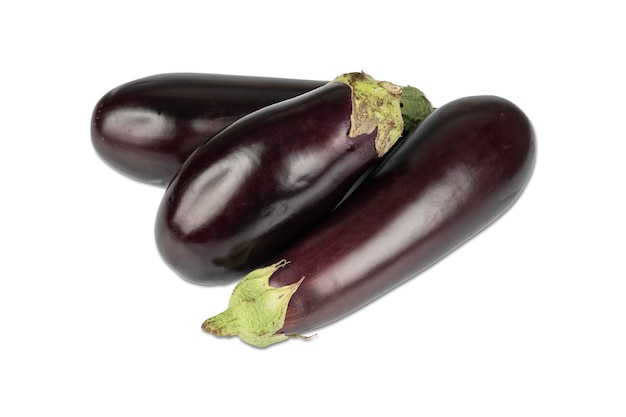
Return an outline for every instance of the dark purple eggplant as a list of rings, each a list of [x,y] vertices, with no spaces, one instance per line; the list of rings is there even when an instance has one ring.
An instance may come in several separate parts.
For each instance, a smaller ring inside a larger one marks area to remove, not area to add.
[[[345,316],[414,276],[446,255],[490,224],[510,207],[521,193],[530,177],[536,154],[535,136],[530,122],[523,112],[509,101],[493,96],[478,96],[456,100],[439,108],[389,154],[385,161],[322,223],[275,258],[281,260],[267,267],[254,270],[235,286],[228,310],[202,323],[204,330],[220,336],[238,335],[245,342],[262,347],[317,328]]]
[[[96,105],[92,114],[91,131],[92,143],[99,156],[114,169],[139,181],[166,186],[188,156],[204,142],[228,125],[247,114],[266,106],[294,97],[323,85],[328,81],[317,81],[213,74],[179,73],[171,73],[151,76],[126,83],[112,90],[102,97]]]
[[[219,284],[237,279],[254,268],[266,263],[277,253],[333,210],[350,189],[378,159],[388,151],[400,137],[406,124],[425,117],[432,109],[429,102],[417,89],[376,81],[362,73],[351,73],[303,95],[261,109],[235,122],[198,148],[185,162],[167,189],[157,215],[155,230],[157,246],[165,262],[185,280],[203,284]],[[413,108],[409,115],[406,108]]]

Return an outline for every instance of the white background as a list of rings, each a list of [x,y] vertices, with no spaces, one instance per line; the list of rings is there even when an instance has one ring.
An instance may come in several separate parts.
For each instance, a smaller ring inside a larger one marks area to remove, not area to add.
[[[626,412],[626,272],[624,265],[625,113],[624,15],[613,1],[529,2],[474,1],[288,2],[230,0],[221,2],[5,2],[0,8],[1,229],[0,300],[0,416],[141,416],[278,415],[563,416],[625,416]],[[323,328],[310,341],[292,340],[261,351],[235,339],[219,339],[200,331],[202,320],[225,309],[232,286],[202,288],[183,282],[161,262],[153,241],[153,221],[163,190],[127,179],[103,164],[91,147],[89,126],[92,108],[104,93],[122,83],[159,72],[198,72],[323,79],[362,69],[376,78],[420,87],[436,106],[466,95],[495,93],[518,104],[534,122],[538,142],[538,159],[531,182],[517,204],[496,223],[429,270],[348,318]]]

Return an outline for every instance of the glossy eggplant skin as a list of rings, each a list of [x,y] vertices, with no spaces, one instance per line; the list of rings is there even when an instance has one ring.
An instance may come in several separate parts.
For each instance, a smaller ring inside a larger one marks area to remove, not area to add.
[[[520,195],[531,175],[536,153],[535,137],[530,121],[518,107],[504,99],[492,96],[477,96],[457,100],[443,106],[430,115],[414,133],[403,140],[347,200],[321,224],[278,256],[290,263],[270,275],[269,283],[273,288],[293,284],[304,278],[289,302],[282,328],[277,334],[301,334],[336,320],[366,304],[427,268],[483,229],[507,210]]]
[[[352,106],[351,90],[346,84],[331,82],[308,93],[262,109],[235,122],[203,145],[187,159],[167,189],[157,215],[155,234],[158,249],[164,261],[184,279],[198,284],[222,284],[243,276],[242,272],[263,264],[332,210],[353,185],[379,159],[373,142],[377,131],[352,138],[348,136]]]
[[[151,76],[126,83],[110,91],[99,100],[92,113],[91,128],[92,143],[97,153],[105,162],[118,171],[138,181],[164,186],[168,184],[187,157],[204,142],[221,130],[243,116],[261,108],[305,93],[326,83],[321,81],[213,74],[187,73],[168,73]]]

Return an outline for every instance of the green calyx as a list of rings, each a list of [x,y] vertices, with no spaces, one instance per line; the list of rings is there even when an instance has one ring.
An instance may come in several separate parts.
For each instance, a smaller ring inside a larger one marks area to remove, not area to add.
[[[293,284],[277,288],[269,285],[269,279],[272,274],[289,263],[286,259],[266,267],[254,270],[244,277],[235,287],[231,296],[227,310],[205,321],[202,325],[202,329],[217,336],[238,336],[242,341],[257,347],[264,347],[287,339],[289,336],[278,332],[283,326],[288,305],[291,298],[304,278]]]
[[[383,156],[400,138],[404,132],[412,130],[433,110],[429,102],[421,91],[413,87],[401,87],[386,81],[378,81],[364,73],[346,73],[333,80],[350,86],[352,93],[352,103],[351,124],[349,136],[353,138],[363,134],[369,134],[378,128],[375,143],[376,150],[379,156]]]
[[[404,122],[404,131],[409,132],[415,129],[434,109],[431,104],[422,91],[414,87],[409,86],[405,86],[402,93],[401,104],[402,117]]]

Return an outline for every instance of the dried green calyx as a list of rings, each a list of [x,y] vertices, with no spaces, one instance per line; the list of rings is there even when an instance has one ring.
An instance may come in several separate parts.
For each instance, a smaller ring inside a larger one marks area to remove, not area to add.
[[[336,78],[333,82],[340,82],[350,86],[352,93],[352,103],[351,124],[349,136],[354,137],[364,134],[369,134],[378,128],[375,140],[375,147],[379,156],[383,156],[398,140],[405,131],[411,130],[433,110],[425,96],[417,89],[413,87],[401,87],[386,81],[378,81],[366,74],[362,72],[344,74]]]

